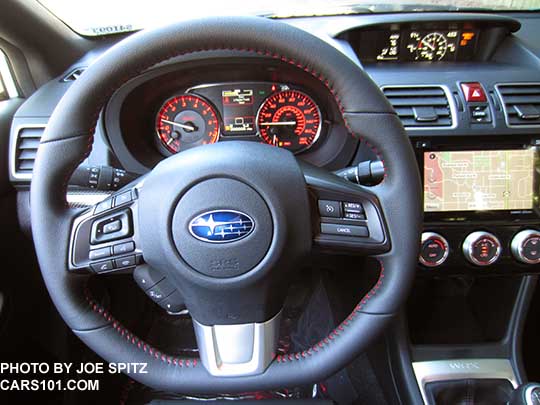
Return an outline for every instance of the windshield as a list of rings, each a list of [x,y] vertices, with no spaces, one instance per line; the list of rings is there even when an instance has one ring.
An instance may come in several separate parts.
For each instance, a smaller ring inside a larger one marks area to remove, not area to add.
[[[540,9],[540,0],[457,0],[453,1],[437,0],[422,0],[382,1],[377,3],[373,1],[287,0],[188,0],[182,1],[172,0],[37,0],[46,8],[78,33],[89,36],[97,36],[152,27],[190,18],[206,16],[241,15],[259,15],[271,17],[291,17],[392,12],[453,11],[491,11],[534,10]]]

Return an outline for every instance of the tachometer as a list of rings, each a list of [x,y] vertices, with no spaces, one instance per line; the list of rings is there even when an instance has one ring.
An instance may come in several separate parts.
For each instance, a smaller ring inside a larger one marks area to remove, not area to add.
[[[273,94],[264,101],[258,112],[256,121],[258,130],[262,138],[266,143],[280,147],[284,147],[294,152],[300,152],[312,146],[316,141],[321,131],[322,122],[319,108],[311,98],[302,92],[295,90],[286,90]]]
[[[188,94],[184,94],[170,99],[165,102],[158,113],[156,120],[156,129],[159,139],[165,148],[172,153],[176,153],[183,149],[187,149],[198,145],[216,143],[219,137],[219,122],[217,114],[214,108],[205,100],[199,96]]]
[[[443,34],[437,32],[433,32],[426,35],[419,41],[417,48],[417,54],[418,58],[429,61],[434,61],[443,59],[447,51],[448,45],[447,40]]]

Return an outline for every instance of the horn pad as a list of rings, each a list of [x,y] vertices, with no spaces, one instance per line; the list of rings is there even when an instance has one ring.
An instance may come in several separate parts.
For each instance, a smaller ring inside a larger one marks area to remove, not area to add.
[[[175,245],[180,255],[193,269],[207,276],[220,278],[233,277],[243,274],[254,268],[265,256],[272,240],[273,226],[269,209],[259,194],[252,188],[241,181],[225,178],[214,178],[197,184],[185,193],[180,200],[175,210],[172,225],[172,234]]]

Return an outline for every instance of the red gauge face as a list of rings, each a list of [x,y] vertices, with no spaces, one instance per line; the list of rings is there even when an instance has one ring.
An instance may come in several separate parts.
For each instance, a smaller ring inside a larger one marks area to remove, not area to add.
[[[156,120],[156,130],[159,138],[164,147],[169,151],[173,153],[177,153],[182,150],[205,144],[216,143],[219,137],[219,123],[216,111],[210,104],[201,97],[189,94],[186,94],[169,99],[165,102],[158,114]]]
[[[319,108],[311,98],[302,92],[295,90],[286,90],[274,94],[265,100],[258,113],[257,118],[258,131],[265,142],[272,145],[286,148],[296,153],[305,150],[315,143],[321,131],[321,116]]]

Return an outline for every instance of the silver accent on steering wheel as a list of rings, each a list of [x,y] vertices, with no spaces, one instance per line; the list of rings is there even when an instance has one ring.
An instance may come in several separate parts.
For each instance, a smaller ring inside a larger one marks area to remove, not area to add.
[[[275,317],[263,323],[257,323],[230,325],[219,325],[209,326],[201,324],[193,318],[193,323],[199,350],[201,362],[212,376],[227,377],[249,376],[263,373],[275,357],[278,339],[281,316],[281,311]]]

